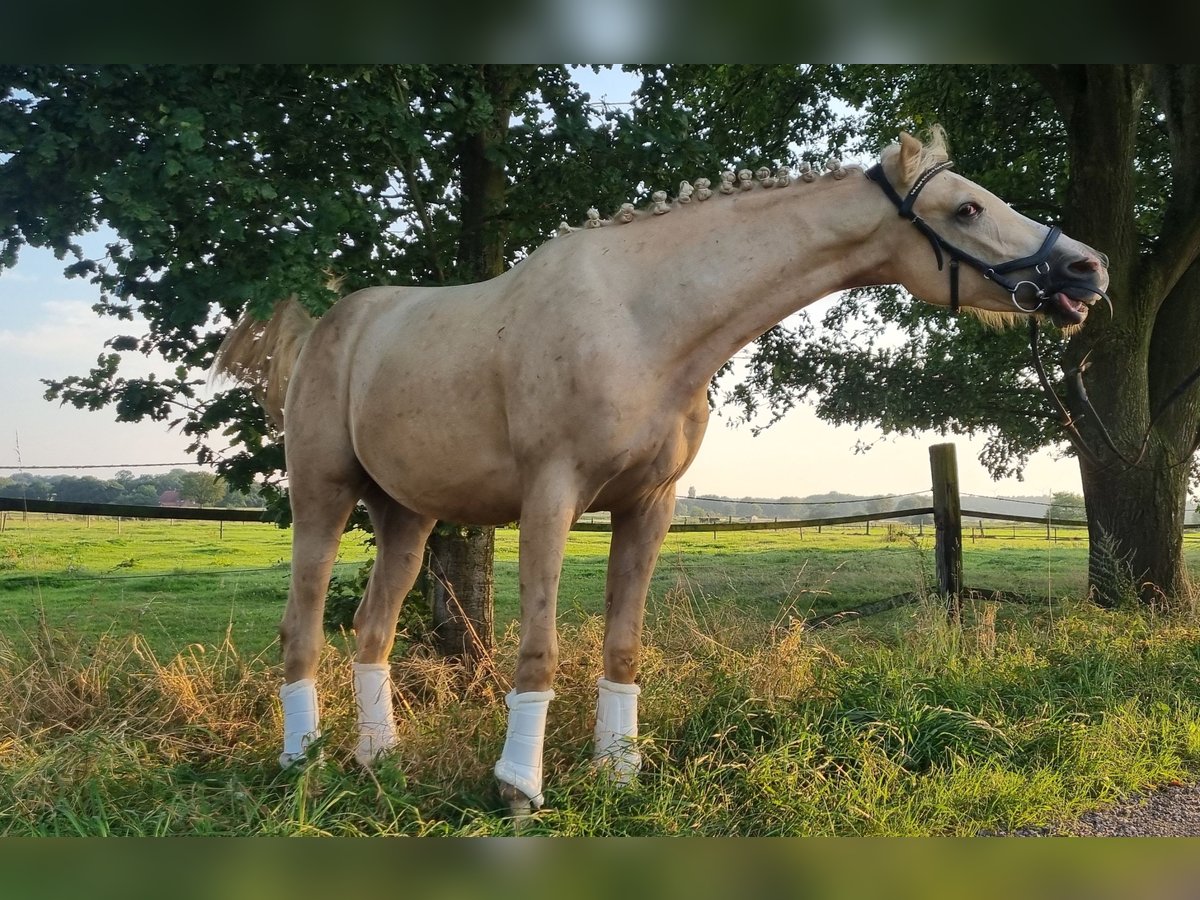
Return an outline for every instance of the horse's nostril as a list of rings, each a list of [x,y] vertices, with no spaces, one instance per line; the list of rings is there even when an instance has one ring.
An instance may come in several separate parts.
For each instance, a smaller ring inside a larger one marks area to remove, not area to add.
[[[1099,271],[1102,265],[1101,260],[1091,256],[1085,256],[1071,263],[1068,267],[1072,271],[1081,274],[1085,274]]]

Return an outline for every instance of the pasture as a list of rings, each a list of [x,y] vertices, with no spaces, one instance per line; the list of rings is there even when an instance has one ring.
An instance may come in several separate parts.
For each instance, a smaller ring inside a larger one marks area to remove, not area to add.
[[[1040,597],[1031,605],[971,603],[962,629],[950,628],[933,600],[832,627],[805,628],[802,620],[907,591],[927,592],[933,565],[928,539],[897,528],[671,534],[652,584],[643,687],[645,772],[624,792],[592,778],[588,764],[607,534],[572,534],[561,592],[562,662],[547,740],[548,806],[527,828],[546,834],[964,834],[1045,824],[1146,786],[1194,776],[1200,756],[1200,628],[1189,614],[1165,618],[1140,610],[1101,611],[1081,601],[1087,543],[1065,529],[1050,543],[1041,527],[988,526],[974,542],[965,534],[966,583]],[[351,636],[334,635],[321,664],[326,764],[298,776],[277,771],[279,673],[275,632],[286,592],[289,534],[264,524],[151,522],[74,519],[10,515],[0,543],[0,830],[4,834],[508,834],[490,772],[506,726],[502,700],[515,651],[516,530],[497,532],[497,656],[494,668],[470,680],[418,648],[394,657],[401,739],[399,756],[372,775],[358,771],[351,758],[355,724],[348,665]],[[340,572],[349,576],[369,553],[360,535],[343,540]],[[1189,560],[1200,565],[1200,543],[1189,532]]]
[[[6,530],[0,534],[0,620],[8,631],[42,617],[49,626],[91,637],[137,630],[156,653],[173,654],[193,644],[219,645],[230,631],[239,647],[255,655],[272,645],[287,593],[291,532],[268,524],[105,519],[35,514],[9,514]],[[925,591],[932,580],[932,529],[874,523],[869,534],[863,525],[771,531],[673,533],[666,538],[652,585],[652,597],[659,599],[676,586],[732,604],[762,622],[792,615],[827,614],[907,591]],[[1086,568],[1086,546],[1082,529],[1056,528],[1056,540],[1048,543],[1042,526],[986,525],[983,537],[971,539],[970,522],[964,525],[967,584],[1043,597],[1080,596]],[[608,533],[573,532],[568,543],[559,600],[560,619],[568,623],[602,611]],[[517,530],[503,527],[496,536],[496,621],[498,633],[517,617]],[[344,535],[335,575],[349,579],[372,553],[364,533]],[[1200,533],[1187,534],[1200,566]]]

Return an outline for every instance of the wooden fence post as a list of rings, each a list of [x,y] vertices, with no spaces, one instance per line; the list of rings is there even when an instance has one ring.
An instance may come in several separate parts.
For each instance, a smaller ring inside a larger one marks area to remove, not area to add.
[[[936,540],[935,555],[939,594],[946,604],[948,615],[957,622],[961,612],[960,597],[962,586],[962,545],[960,496],[955,446],[952,442],[930,446],[930,460],[932,480],[932,494]]]

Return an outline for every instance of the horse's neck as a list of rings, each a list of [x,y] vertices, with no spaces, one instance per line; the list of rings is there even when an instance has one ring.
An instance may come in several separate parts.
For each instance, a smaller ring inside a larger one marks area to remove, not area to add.
[[[871,238],[881,219],[878,191],[855,170],[843,181],[824,180],[812,185],[800,183],[772,192],[772,196],[747,196],[742,209],[713,210],[715,227],[698,240],[680,239],[662,266],[666,277],[655,301],[662,313],[654,318],[665,326],[658,339],[663,363],[672,366],[677,379],[701,390],[715,372],[742,347],[790,314],[836,290],[884,281],[884,252]]]

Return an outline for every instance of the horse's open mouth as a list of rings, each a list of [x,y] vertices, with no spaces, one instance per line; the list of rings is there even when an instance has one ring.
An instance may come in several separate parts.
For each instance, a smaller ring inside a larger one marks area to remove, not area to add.
[[[1090,306],[1096,302],[1096,295],[1092,295],[1086,300],[1075,299],[1063,291],[1059,291],[1051,296],[1048,303],[1048,310],[1052,319],[1060,326],[1080,324],[1086,319]]]

